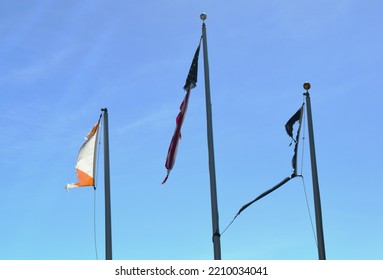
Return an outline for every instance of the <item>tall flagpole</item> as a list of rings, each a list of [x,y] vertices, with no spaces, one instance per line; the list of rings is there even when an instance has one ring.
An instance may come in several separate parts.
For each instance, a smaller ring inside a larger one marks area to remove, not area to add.
[[[111,222],[111,210],[110,187],[110,177],[109,154],[109,147],[108,124],[108,112],[107,108],[101,109],[102,113],[103,111],[104,119],[103,123],[104,127],[104,178],[105,186],[104,185],[105,192],[105,240],[106,260],[112,260],[112,245]]]
[[[314,137],[312,118],[311,108],[311,104],[309,90],[311,86],[307,81],[303,86],[306,91],[304,94],[306,98],[307,114],[310,151],[311,165],[312,173],[313,191],[315,212],[316,220],[316,224],[318,248],[318,256],[319,260],[326,260],[325,251],[324,236],[323,231],[322,216],[320,195],[318,178],[316,160]]]
[[[206,26],[204,21],[206,20],[207,16],[204,12],[199,16],[203,22],[202,27],[203,46],[204,62],[205,89],[206,97],[206,105],[207,127],[208,148],[209,154],[209,161],[210,183],[211,200],[212,222],[213,235],[214,255],[214,260],[221,260],[220,230],[219,229],[218,205],[217,201],[216,180],[215,169],[214,150],[213,137],[212,118],[211,101],[210,92],[209,69],[207,47]]]

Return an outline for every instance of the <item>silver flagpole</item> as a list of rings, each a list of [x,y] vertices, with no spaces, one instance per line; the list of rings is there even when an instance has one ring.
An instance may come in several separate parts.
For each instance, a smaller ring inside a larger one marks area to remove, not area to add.
[[[103,113],[104,117],[104,123],[103,121],[104,129],[104,177],[105,187],[104,185],[105,191],[105,240],[106,260],[112,260],[112,244],[111,221],[111,210],[110,187],[110,177],[109,154],[109,148],[108,125],[108,112],[107,108],[101,109]]]
[[[310,97],[309,90],[311,86],[307,81],[303,86],[306,91],[304,94],[306,98],[307,114],[310,151],[311,165],[312,173],[313,191],[315,212],[316,220],[316,224],[318,248],[318,256],[319,260],[326,260],[325,251],[324,236],[323,231],[322,216],[320,195],[318,178],[316,160],[314,137],[312,118]]]
[[[221,260],[221,256],[220,233],[219,226],[218,205],[217,201],[216,178],[215,171],[214,148],[213,139],[212,116],[211,102],[210,91],[209,70],[208,57],[207,47],[206,26],[204,21],[206,20],[207,16],[204,12],[199,16],[203,22],[202,29],[203,43],[204,65],[205,86],[206,100],[207,131],[209,158],[210,185],[211,199],[212,223],[213,234],[214,256],[214,260]]]

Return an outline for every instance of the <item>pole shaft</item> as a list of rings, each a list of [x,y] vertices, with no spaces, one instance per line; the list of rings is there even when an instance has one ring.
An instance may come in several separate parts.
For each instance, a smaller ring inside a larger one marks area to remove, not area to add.
[[[205,86],[206,100],[207,133],[209,160],[210,186],[211,200],[212,222],[213,235],[214,255],[215,260],[221,260],[221,253],[220,236],[219,225],[218,206],[217,199],[216,180],[215,169],[214,148],[213,139],[212,116],[210,89],[209,71],[208,56],[207,47],[206,26],[204,22],[202,26],[203,43],[204,65]]]
[[[306,97],[307,114],[308,124],[308,128],[310,149],[310,153],[312,174],[313,191],[315,212],[316,222],[317,238],[318,246],[318,256],[319,260],[326,260],[323,228],[322,217],[321,202],[320,197],[319,184],[317,170],[316,158],[313,127],[312,119],[311,104],[309,92],[308,91],[304,94]]]
[[[105,191],[105,240],[106,260],[112,260],[112,244],[111,221],[111,209],[110,186],[110,175],[109,152],[109,147],[108,124],[108,113],[107,108],[101,110],[104,112],[104,123],[103,121],[104,127],[104,177],[105,187],[104,185]]]

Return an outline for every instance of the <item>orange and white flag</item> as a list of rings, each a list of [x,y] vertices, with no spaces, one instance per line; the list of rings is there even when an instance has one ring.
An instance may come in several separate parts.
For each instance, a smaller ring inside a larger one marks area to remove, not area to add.
[[[87,136],[85,143],[81,147],[77,158],[76,171],[79,182],[65,185],[67,192],[69,188],[74,188],[86,186],[95,186],[94,176],[95,174],[95,164],[97,143],[98,133],[101,117],[98,121]]]

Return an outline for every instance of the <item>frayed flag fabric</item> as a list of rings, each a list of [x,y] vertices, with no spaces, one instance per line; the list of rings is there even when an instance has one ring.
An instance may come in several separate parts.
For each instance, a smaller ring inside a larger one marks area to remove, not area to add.
[[[299,140],[301,125],[302,125],[302,121],[304,109],[304,104],[302,104],[301,108],[299,108],[297,112],[289,119],[285,125],[285,128],[287,133],[295,143],[294,150],[294,152],[292,160],[293,174],[298,175],[297,172],[297,157]],[[299,122],[299,124],[295,138],[294,139],[293,132],[293,127],[296,122]]]
[[[221,234],[223,234],[231,225],[238,216],[246,209],[254,203],[276,190],[288,182],[292,179],[296,177],[302,177],[302,175],[299,175],[297,169],[297,155],[300,133],[304,109],[304,104],[300,107],[297,112],[289,119],[285,125],[285,128],[287,133],[295,143],[294,154],[292,159],[293,173],[268,190],[264,192],[248,203],[242,206],[233,219]],[[296,136],[293,136],[293,128],[296,122],[299,122],[299,127],[298,125]]]
[[[75,183],[67,184],[65,188],[68,192],[68,189],[87,186],[91,186],[95,187],[95,182],[94,178],[95,174],[95,163],[97,143],[98,133],[100,124],[101,116],[98,121],[94,126],[87,136],[85,141],[81,147],[77,158],[76,171],[79,182]]]
[[[300,132],[302,121],[304,106],[304,104],[302,104],[301,108],[299,108],[297,112],[289,119],[285,125],[285,128],[287,133],[292,139],[295,143],[293,159],[292,158],[293,173],[288,177],[287,177],[270,189],[266,191],[250,202],[246,204],[238,211],[237,216],[244,210],[252,204],[279,188],[295,177],[299,176],[297,170],[297,153],[299,140]],[[293,127],[296,122],[299,122],[299,124],[295,138],[293,136]]]
[[[198,66],[198,60],[201,40],[196,51],[184,86],[184,90],[186,90],[186,94],[182,103],[180,107],[180,111],[176,119],[176,127],[169,147],[167,156],[165,166],[167,170],[167,174],[162,183],[163,184],[166,182],[173,167],[175,162],[179,142],[181,138],[181,128],[187,111],[190,94],[191,89],[195,87],[197,82]]]
[[[200,49],[200,47],[201,39],[200,42],[198,46],[194,55],[193,59],[188,75],[186,79],[185,84],[183,88],[184,90],[188,90],[192,89],[196,87],[198,72],[198,61]]]
[[[181,129],[187,109],[189,100],[190,92],[190,88],[189,88],[185,97],[180,107],[180,112],[177,117],[176,120],[176,126],[170,145],[168,150],[168,154],[166,159],[165,166],[167,170],[167,174],[162,183],[163,185],[167,180],[170,173],[170,172],[174,165],[178,148],[178,144],[181,138]]]
[[[297,141],[297,139],[294,139],[293,134],[293,128],[294,124],[298,121],[301,121],[302,113],[303,113],[303,109],[304,103],[293,116],[289,119],[285,125],[285,128],[288,135],[295,141]]]

